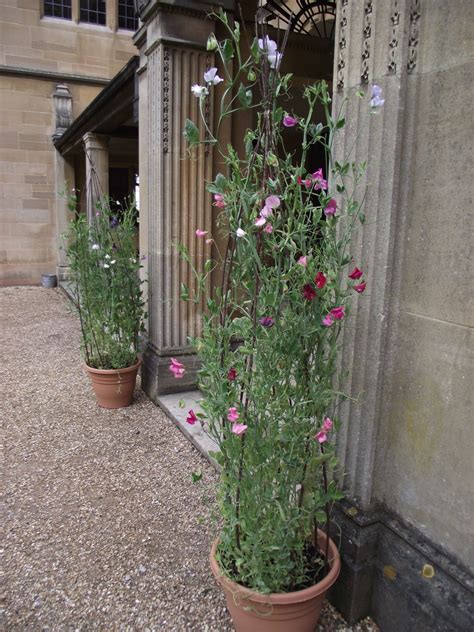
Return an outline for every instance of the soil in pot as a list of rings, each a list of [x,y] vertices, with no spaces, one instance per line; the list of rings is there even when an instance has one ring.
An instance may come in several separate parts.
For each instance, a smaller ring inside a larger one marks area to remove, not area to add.
[[[213,574],[224,589],[227,605],[237,632],[313,632],[317,623],[326,594],[329,589],[336,581],[340,571],[340,557],[336,546],[333,541],[329,538],[329,560],[330,570],[319,582],[312,586],[292,592],[264,594],[258,593],[234,582],[224,576],[216,561],[215,557],[218,541],[214,542],[211,551],[210,561]],[[325,552],[326,536],[324,532],[318,530],[318,544],[320,552]]]
[[[112,409],[129,406],[132,402],[135,388],[137,373],[141,362],[139,359],[133,366],[121,369],[103,370],[90,367],[85,365],[86,370],[90,378],[95,394],[97,402],[100,407]]]

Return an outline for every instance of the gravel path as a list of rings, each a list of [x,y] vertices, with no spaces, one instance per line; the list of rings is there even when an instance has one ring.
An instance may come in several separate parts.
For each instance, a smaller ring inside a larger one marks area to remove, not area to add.
[[[207,562],[210,543],[217,529],[212,512],[216,473],[188,442],[170,420],[137,389],[134,407],[113,411],[98,408],[80,363],[78,322],[60,291],[28,287],[0,289],[2,336],[2,360],[0,367],[4,445],[4,582],[5,604],[3,629],[11,631],[124,630],[228,632],[232,630],[219,589],[215,585]],[[331,608],[326,607],[318,632],[367,631],[377,629],[369,620],[350,629]],[[203,471],[203,480],[195,486],[191,481],[191,472]]]

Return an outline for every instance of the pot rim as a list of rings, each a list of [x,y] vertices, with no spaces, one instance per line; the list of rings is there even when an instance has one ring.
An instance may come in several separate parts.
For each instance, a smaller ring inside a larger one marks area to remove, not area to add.
[[[330,558],[332,561],[330,571],[323,579],[312,586],[301,590],[284,593],[260,593],[248,588],[233,581],[224,574],[219,566],[215,557],[216,550],[219,543],[219,538],[215,538],[211,548],[210,558],[211,568],[216,579],[227,587],[232,593],[237,593],[244,598],[249,598],[258,603],[288,604],[296,602],[301,602],[309,600],[327,591],[336,581],[339,575],[341,566],[339,550],[331,538],[329,538],[329,546]],[[327,536],[322,530],[318,529],[318,544],[321,552],[322,547],[319,542],[325,543]]]
[[[84,366],[88,372],[99,374],[115,374],[120,373],[131,372],[135,370],[139,367],[141,363],[141,359],[137,359],[137,362],[131,366],[122,368],[114,369],[97,369],[88,365],[84,362]]]

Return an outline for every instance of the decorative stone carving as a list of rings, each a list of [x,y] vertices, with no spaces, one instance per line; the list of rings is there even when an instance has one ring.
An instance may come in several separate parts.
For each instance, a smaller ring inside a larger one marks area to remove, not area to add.
[[[391,23],[391,34],[389,44],[388,66],[387,69],[389,74],[395,74],[397,70],[398,56],[397,54],[398,50],[398,41],[399,37],[398,32],[400,20],[400,15],[398,3],[398,0],[394,0],[390,17]]]
[[[53,94],[53,98],[55,117],[55,130],[53,134],[53,140],[59,139],[73,122],[72,105],[72,96],[67,85],[65,84],[57,84],[55,92]]]
[[[341,5],[339,24],[338,54],[337,73],[337,90],[342,91],[344,87],[345,52],[346,44],[346,34],[347,20],[346,9],[348,0],[342,0]]]
[[[163,152],[166,153],[169,151],[169,100],[170,81],[169,77],[170,65],[170,54],[168,48],[164,46],[163,55],[163,126]]]
[[[412,0],[410,15],[409,37],[408,44],[408,52],[407,69],[409,73],[413,72],[416,66],[417,62],[419,38],[419,22],[421,14],[420,0]]]
[[[372,30],[372,0],[365,0],[364,11],[364,19],[362,57],[361,80],[361,84],[367,84],[369,79],[369,69],[370,47],[370,41]]]

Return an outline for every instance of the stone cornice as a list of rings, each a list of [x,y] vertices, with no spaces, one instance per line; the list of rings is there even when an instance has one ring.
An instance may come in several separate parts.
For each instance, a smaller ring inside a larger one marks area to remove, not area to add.
[[[26,68],[4,65],[0,65],[0,75],[24,77],[28,77],[57,82],[78,83],[84,85],[94,85],[103,86],[107,85],[111,80],[107,78],[86,76],[42,70],[38,69]]]

